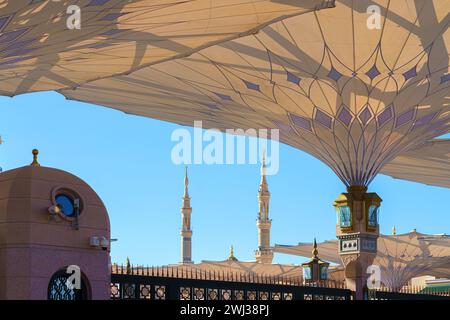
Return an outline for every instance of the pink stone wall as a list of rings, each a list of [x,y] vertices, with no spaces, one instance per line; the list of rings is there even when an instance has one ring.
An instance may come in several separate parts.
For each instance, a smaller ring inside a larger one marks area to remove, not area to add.
[[[93,236],[103,236],[110,240],[109,218],[106,209],[97,194],[88,185],[78,178],[64,171],[49,168],[28,166],[0,174],[0,299],[47,299],[47,290],[50,279],[55,272],[69,265],[78,265],[88,280],[92,299],[109,299],[110,272],[109,267],[109,251],[91,247],[88,240]],[[80,229],[76,230],[73,226],[71,221],[59,216],[51,220],[47,209],[54,204],[54,189],[60,187],[69,188],[78,193],[83,203],[84,208],[79,220]]]

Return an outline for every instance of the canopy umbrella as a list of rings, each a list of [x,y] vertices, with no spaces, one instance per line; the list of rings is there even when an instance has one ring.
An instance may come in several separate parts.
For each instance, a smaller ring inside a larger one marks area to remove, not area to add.
[[[394,290],[398,290],[402,287],[408,284],[409,280],[415,277],[426,275],[438,277],[450,277],[450,237],[446,235],[430,235],[419,233],[415,230],[408,233],[397,235],[380,235],[377,241],[377,254],[372,265],[380,266],[381,276],[381,280],[385,286]],[[318,249],[323,259],[332,262],[340,264],[342,261],[338,251],[338,240],[331,240],[318,244]],[[277,245],[273,248],[274,252],[303,256],[308,257],[313,243],[301,243],[295,246],[283,245]]]
[[[70,90],[60,90],[67,98],[110,107],[129,113],[192,126],[195,120],[203,120],[203,127],[224,130],[228,128],[279,128],[281,141],[313,155],[328,165],[346,185],[367,186],[379,172],[428,184],[448,186],[448,180],[437,179],[446,169],[435,167],[438,162],[426,162],[433,168],[425,168],[416,174],[413,170],[425,162],[414,149],[426,143],[433,154],[437,152],[448,162],[448,144],[437,145],[428,141],[450,131],[449,87],[450,83],[449,60],[450,31],[448,30],[450,2],[437,0],[361,1],[339,0],[333,9],[309,12],[275,22],[252,34],[206,48],[187,57],[163,62],[140,69],[127,75],[111,77],[86,84]],[[380,10],[379,26],[368,28],[368,5],[377,5]]]
[[[408,151],[401,154],[381,169],[382,173],[398,178],[412,181],[421,182],[432,185],[450,188],[450,139],[435,139],[426,142]]]
[[[78,1],[0,0],[0,94],[9,96],[27,92],[71,88],[92,80],[130,72],[144,66],[188,55],[204,47],[256,32],[260,27],[283,18],[331,6],[332,1],[312,0],[189,0],[185,1],[165,0],[84,0]],[[78,12],[81,15],[79,29],[75,19]]]

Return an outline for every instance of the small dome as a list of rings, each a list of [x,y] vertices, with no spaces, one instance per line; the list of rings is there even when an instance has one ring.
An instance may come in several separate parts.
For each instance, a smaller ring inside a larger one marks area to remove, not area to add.
[[[98,195],[87,183],[70,173],[57,169],[41,166],[33,161],[31,165],[18,168],[0,173],[0,234],[4,240],[0,239],[0,246],[5,241],[9,243],[32,243],[42,245],[53,245],[57,243],[63,246],[87,247],[80,239],[89,242],[88,238],[93,233],[109,238],[109,218],[105,207]],[[50,214],[49,209],[52,205],[61,208],[60,212]],[[76,221],[78,228],[73,227]],[[87,235],[79,237],[85,233]]]

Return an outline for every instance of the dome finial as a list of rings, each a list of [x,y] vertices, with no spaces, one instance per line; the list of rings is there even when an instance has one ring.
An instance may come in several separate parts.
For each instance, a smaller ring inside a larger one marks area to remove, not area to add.
[[[396,228],[397,227],[393,226],[392,233],[393,236],[396,236]]]
[[[37,159],[39,152],[37,149],[33,149],[32,152],[33,156],[33,160],[31,164],[29,165],[34,166],[38,166],[36,167],[40,166],[40,165]]]
[[[232,244],[230,250],[230,255],[228,259],[230,261],[237,261],[237,259],[234,255],[234,248]]]

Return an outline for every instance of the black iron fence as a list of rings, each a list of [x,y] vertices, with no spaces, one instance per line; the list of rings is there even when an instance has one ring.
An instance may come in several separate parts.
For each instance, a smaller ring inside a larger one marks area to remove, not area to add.
[[[313,300],[351,300],[353,295],[351,290],[346,289],[344,282],[330,281],[325,281],[304,285],[300,276],[263,275],[254,273],[236,273],[226,269],[218,270],[202,270],[191,267],[176,266],[172,267],[126,267],[114,265],[111,270],[111,299],[166,300]],[[450,292],[446,290],[420,287],[404,287],[396,292],[386,288],[380,288],[376,290],[365,290],[365,300],[435,300],[450,299]]]
[[[306,286],[300,285],[300,277],[268,276],[253,274],[241,274],[222,271],[204,271],[174,267],[158,268],[132,268],[113,267],[111,277],[111,299],[190,300],[351,300],[352,291],[342,288],[341,284],[331,281],[317,283]]]
[[[439,288],[427,287],[415,287],[406,286],[397,291],[390,290],[389,288],[370,289],[366,289],[365,296],[366,300],[450,300],[450,290],[443,290]]]

